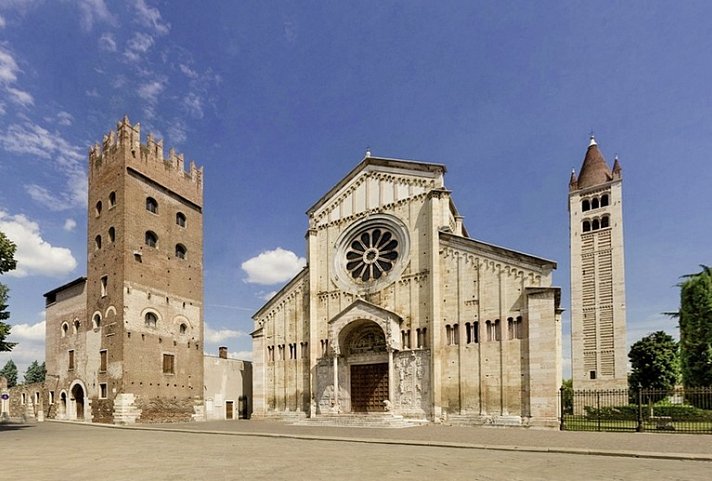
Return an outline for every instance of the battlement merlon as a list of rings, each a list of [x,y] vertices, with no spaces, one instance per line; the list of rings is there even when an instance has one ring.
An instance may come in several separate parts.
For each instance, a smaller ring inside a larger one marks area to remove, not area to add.
[[[202,192],[204,170],[204,166],[197,167],[194,161],[190,160],[188,172],[185,168],[185,162],[183,153],[176,153],[174,149],[170,148],[168,158],[164,157],[163,139],[156,140],[150,132],[147,136],[145,144],[141,144],[141,128],[140,123],[131,125],[127,116],[117,123],[116,131],[112,130],[103,136],[102,143],[93,145],[89,149],[88,156],[90,172],[101,167],[105,161],[111,161],[111,155],[121,150],[132,153],[131,157],[137,161],[145,163],[151,162],[162,163],[164,168],[175,171],[176,175],[182,176],[187,180],[196,184],[198,190]]]

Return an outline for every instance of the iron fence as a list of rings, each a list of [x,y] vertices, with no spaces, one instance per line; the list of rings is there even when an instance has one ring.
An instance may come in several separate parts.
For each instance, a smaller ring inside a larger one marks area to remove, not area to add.
[[[703,433],[712,434],[712,387],[690,388],[677,388],[668,390],[652,389],[587,390],[573,390],[562,387],[560,391],[561,399],[561,430],[580,431],[620,431],[643,432],[688,433]]]

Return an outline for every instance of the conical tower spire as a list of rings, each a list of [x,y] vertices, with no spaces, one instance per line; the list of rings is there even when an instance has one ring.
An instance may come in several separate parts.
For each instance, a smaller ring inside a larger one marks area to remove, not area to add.
[[[581,189],[609,182],[612,178],[612,174],[606,161],[599,150],[598,145],[593,134],[591,134],[589,144],[577,181],[577,187]]]

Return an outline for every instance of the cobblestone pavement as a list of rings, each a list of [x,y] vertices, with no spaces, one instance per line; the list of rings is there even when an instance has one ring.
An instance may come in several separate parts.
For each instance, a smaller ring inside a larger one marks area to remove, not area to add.
[[[295,428],[274,423],[254,422],[208,423],[172,426],[173,430],[119,429],[67,423],[47,422],[25,426],[0,425],[1,479],[52,480],[62,479],[102,481],[125,480],[262,480],[394,480],[398,479],[459,480],[546,480],[551,479],[586,480],[709,480],[711,463],[700,461],[588,456],[557,453],[507,451],[435,447],[425,445],[383,444],[265,437],[253,434]],[[383,440],[391,436],[405,439],[420,436],[435,437],[450,433],[449,438],[469,439],[474,435],[480,442],[483,436],[460,430],[487,431],[480,428],[425,427],[394,430],[367,430],[381,432]],[[495,436],[518,439],[531,431],[495,430]],[[226,435],[230,431],[243,431],[252,426],[253,435]],[[659,435],[672,445],[679,435]],[[698,436],[696,444],[710,444],[710,437]],[[346,433],[339,427],[336,434],[342,438]],[[200,428],[211,429],[214,433],[203,433]]]

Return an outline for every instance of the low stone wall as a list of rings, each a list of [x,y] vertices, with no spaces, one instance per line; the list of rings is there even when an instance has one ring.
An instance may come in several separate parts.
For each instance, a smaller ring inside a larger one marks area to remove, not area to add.
[[[194,408],[194,402],[190,399],[168,399],[155,398],[146,400],[136,399],[135,404],[137,408],[141,410],[141,414],[137,422],[142,423],[158,423],[187,422],[193,420]]]

